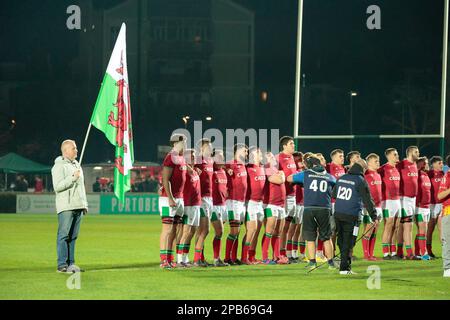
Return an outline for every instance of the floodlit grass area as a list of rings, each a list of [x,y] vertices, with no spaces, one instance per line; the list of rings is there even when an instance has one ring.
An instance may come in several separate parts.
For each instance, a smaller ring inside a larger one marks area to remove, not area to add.
[[[337,271],[329,271],[325,266],[308,275],[303,264],[240,266],[216,268],[161,270],[159,266],[159,237],[161,225],[159,216],[130,215],[132,216],[90,215],[83,217],[80,234],[77,241],[76,264],[87,270],[80,277],[81,290],[70,290],[66,285],[69,275],[56,273],[56,243],[57,215],[0,214],[0,299],[206,299],[210,300],[227,299],[322,299],[450,299],[450,280],[442,277],[442,260],[426,261],[382,261],[370,262],[362,260],[361,242],[356,245],[355,254],[359,259],[353,263],[353,270],[359,274],[351,277],[340,276]],[[378,266],[381,271],[381,289],[368,290],[366,282],[371,274],[366,269],[372,265]],[[206,257],[212,260],[212,236],[208,236],[205,252]],[[440,256],[441,250],[436,231],[434,242],[434,253]],[[376,247],[376,255],[381,258],[381,242],[379,238]]]

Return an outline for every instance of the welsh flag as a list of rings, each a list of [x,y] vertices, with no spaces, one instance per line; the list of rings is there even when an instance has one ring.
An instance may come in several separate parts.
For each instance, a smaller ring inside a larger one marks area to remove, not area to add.
[[[134,158],[130,101],[129,86],[127,67],[126,42],[126,25],[122,24],[121,28],[110,59],[101,87],[90,123],[104,133],[109,142],[116,147],[115,158],[114,183],[114,193],[123,205],[125,198],[125,193],[131,189],[131,170],[133,166]]]

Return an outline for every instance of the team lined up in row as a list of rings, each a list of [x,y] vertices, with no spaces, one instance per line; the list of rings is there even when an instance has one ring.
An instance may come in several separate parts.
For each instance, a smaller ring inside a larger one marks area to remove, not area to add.
[[[296,152],[293,137],[284,137],[280,139],[281,152],[275,156],[269,152],[263,154],[257,146],[248,148],[243,144],[234,145],[233,160],[225,163],[223,150],[213,150],[210,140],[206,139],[199,141],[199,154],[192,149],[186,149],[186,138],[182,135],[173,135],[170,140],[173,148],[163,162],[162,187],[159,204],[163,225],[160,241],[161,268],[190,267],[189,254],[192,239],[197,233],[193,266],[208,266],[204,256],[203,248],[211,223],[215,234],[213,241],[214,266],[264,263],[269,264],[287,264],[305,260],[305,242],[302,237],[303,205],[304,191],[302,185],[296,185],[286,180],[304,169],[306,159],[313,154]],[[386,150],[387,163],[380,167],[380,159],[375,153],[367,156],[368,170],[364,173],[379,217],[375,223],[384,216],[383,252],[385,259],[396,259],[403,256],[403,242],[406,247],[407,259],[418,259],[418,253],[424,260],[432,257],[431,236],[442,206],[441,200],[437,199],[440,183],[445,184],[442,159],[434,156],[431,160],[432,169],[428,172],[428,160],[420,157],[418,147],[410,147],[407,151],[407,158],[401,162],[395,149]],[[331,153],[332,161],[327,165],[322,154],[315,154],[329,173],[337,179],[347,171],[344,165],[344,151],[337,149]],[[363,219],[368,232],[363,239],[364,254],[366,259],[374,260],[376,227],[369,230],[372,222],[368,214]],[[221,261],[221,248],[224,222],[229,222],[230,230],[225,247],[225,260]],[[412,224],[414,215],[419,229],[416,239],[416,256],[412,251]],[[319,262],[328,260],[323,254],[323,242],[318,240],[315,259]],[[261,248],[262,260],[256,259],[257,240],[263,225],[264,229]],[[240,229],[244,223],[246,231],[242,241],[241,260],[237,259]],[[350,167],[360,159],[360,152],[352,151],[347,156]],[[330,222],[335,247],[336,229],[332,214]],[[173,246],[176,246],[176,264],[174,260]],[[272,257],[269,259],[269,247],[272,247]],[[307,187],[320,189],[320,185]]]

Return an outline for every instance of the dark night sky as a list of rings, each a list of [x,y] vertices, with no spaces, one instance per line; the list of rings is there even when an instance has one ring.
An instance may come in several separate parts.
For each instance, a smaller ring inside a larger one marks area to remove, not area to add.
[[[302,114],[301,129],[304,134],[349,133],[347,125],[342,125],[348,118],[347,90],[358,90],[359,96],[355,103],[355,117],[359,117],[354,125],[355,133],[363,134],[380,130],[402,132],[398,124],[380,114],[391,114],[397,121],[403,109],[408,128],[403,131],[408,134],[411,127],[419,132],[435,133],[440,94],[443,1],[409,0],[355,0],[351,1],[323,0],[305,0],[302,72],[306,74],[306,86],[302,96]],[[76,58],[78,47],[78,36],[65,28],[67,6],[78,1],[5,1],[0,12],[0,63],[23,63],[27,67],[16,77],[7,72],[0,73],[0,83],[3,89],[5,81],[15,80],[33,83],[24,89],[16,91],[11,103],[15,107],[0,105],[0,140],[13,116],[18,119],[18,124],[1,148],[0,152],[16,151],[41,162],[50,163],[57,152],[61,132],[76,139],[81,144],[92,110],[81,111],[71,116],[58,102],[58,93],[63,86],[71,85],[66,76],[72,61]],[[255,13],[255,93],[255,115],[249,122],[248,127],[261,128],[280,128],[280,134],[292,134],[297,25],[297,1],[255,0],[234,0]],[[365,26],[367,5],[379,4],[382,14],[382,30],[369,32]],[[108,150],[109,155],[90,153],[86,155],[88,161],[102,161],[113,154],[99,133],[94,133],[89,150]],[[156,160],[155,150],[149,150],[145,141],[137,139],[135,148],[138,160]],[[93,1],[96,9],[108,8],[120,1]],[[97,92],[94,88],[88,92],[79,92],[86,100],[94,102]],[[269,91],[269,101],[263,104],[258,98],[258,93],[263,90]],[[322,142],[314,145],[326,154],[330,146]],[[324,126],[316,119],[324,120],[318,114],[335,119]],[[437,152],[436,144],[429,144],[430,152]],[[427,121],[422,121],[424,112],[430,115]],[[360,141],[361,150],[366,151],[363,145],[368,141]],[[40,83],[50,84],[40,90]],[[135,126],[144,122],[134,119]],[[97,77],[101,79],[104,73],[103,69]],[[382,124],[373,121],[375,116]],[[309,142],[304,147],[313,148]]]

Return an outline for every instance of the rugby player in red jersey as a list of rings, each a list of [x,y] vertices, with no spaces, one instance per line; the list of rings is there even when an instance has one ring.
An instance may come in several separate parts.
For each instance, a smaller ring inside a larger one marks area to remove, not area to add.
[[[427,250],[428,254],[431,258],[435,258],[432,248],[433,233],[438,222],[441,218],[442,208],[442,201],[438,199],[438,195],[440,184],[444,176],[443,165],[444,167],[443,160],[440,156],[434,156],[430,159],[431,169],[428,173],[431,183],[431,196],[430,213],[430,217],[427,228]],[[442,239],[440,229],[439,227],[439,239]]]
[[[400,214],[401,216],[400,185],[400,174],[396,166],[399,160],[399,156],[397,150],[394,148],[388,148],[385,152],[387,162],[377,170],[382,179],[382,203],[384,222],[384,229],[382,239],[383,259],[386,260],[399,259],[396,255],[395,236],[398,229]]]
[[[347,160],[349,164],[348,163],[347,169],[351,168],[352,165],[361,159],[361,155],[359,151],[350,151],[347,155]]]
[[[160,237],[160,256],[161,262],[160,267],[168,269],[175,267],[173,260],[173,245],[176,235],[176,226],[181,223],[182,217],[184,214],[183,191],[186,178],[186,164],[183,155],[186,145],[186,139],[185,135],[175,134],[170,139],[172,150],[166,156],[163,163],[162,176],[162,186],[161,196],[159,199],[159,211],[162,218],[162,231]]]
[[[212,194],[213,206],[211,214],[211,223],[213,226],[215,233],[213,244],[214,266],[219,267],[228,266],[228,264],[223,262],[220,258],[221,246],[221,241],[223,233],[223,221],[226,220],[227,215],[226,200],[228,195],[227,188],[227,178],[225,170],[225,158],[222,150],[214,149],[212,156],[214,161],[214,169],[212,181]]]
[[[186,163],[187,170],[186,173],[186,178],[183,191],[184,210],[183,221],[183,226],[179,235],[179,239],[177,243],[177,266],[184,267],[189,267],[191,266],[188,258],[191,240],[200,224],[200,216],[201,194],[200,179],[198,173],[194,168],[195,160],[195,150],[191,149],[184,150],[184,156]],[[194,266],[201,266],[199,262],[201,259],[201,251],[196,247],[194,259]]]
[[[304,205],[303,207],[304,191],[302,185],[296,185],[296,201],[295,228],[292,234],[291,233],[288,234],[287,247],[287,255],[291,263],[297,263],[305,258],[304,252],[305,246],[304,244],[302,248],[304,249],[300,248],[300,256],[298,252],[300,245],[303,241],[301,233],[301,228],[303,220],[303,215]],[[297,172],[301,172],[304,168],[303,161],[303,154],[300,152],[295,152],[293,155],[297,168]],[[289,256],[289,252],[291,249],[291,256]]]
[[[380,159],[378,155],[373,152],[366,157],[368,168],[365,173],[365,178],[369,186],[370,192],[373,199],[378,218],[373,222],[366,210],[364,210],[364,215],[363,219],[365,236],[362,239],[362,243],[364,255],[364,259],[371,261],[375,261],[377,260],[374,256],[374,250],[376,239],[376,234],[379,222],[382,217],[382,209],[381,205],[382,201],[382,180],[380,175],[377,171],[380,166]],[[372,223],[376,223],[373,227]]]
[[[344,156],[344,151],[340,149],[335,149],[330,153],[331,161],[326,167],[327,172],[333,176],[334,176],[336,180],[346,173],[346,170],[344,166],[345,157]],[[332,199],[332,214],[330,217],[330,221],[332,233],[332,238],[333,250],[335,250],[336,244],[336,227],[334,215],[334,207],[335,199]],[[319,262],[326,262],[327,260],[323,253],[323,242],[318,239],[317,253],[316,260]]]
[[[245,166],[245,162],[247,158],[248,152],[247,146],[244,144],[236,144],[233,149],[234,159],[226,164],[228,198],[226,202],[228,219],[230,226],[230,233],[227,239],[225,255],[225,262],[231,265],[242,265],[241,261],[237,257],[239,239],[240,226],[244,221],[246,209],[245,208],[245,201],[247,189],[247,171]]]
[[[286,194],[286,198],[284,206],[286,214],[285,222],[281,222],[280,229],[281,227],[280,246],[280,256],[286,259],[286,247],[289,233],[293,234],[296,226],[296,201],[295,197],[296,191],[296,186],[286,181],[285,184]],[[280,139],[280,146],[281,152],[276,157],[277,162],[278,160],[279,170],[284,172],[285,177],[289,176],[297,172],[297,167],[294,160],[293,155],[295,148],[294,138],[287,136],[285,136]]]
[[[427,226],[430,216],[431,188],[431,182],[428,173],[429,169],[428,160],[426,157],[422,157],[417,160],[417,167],[419,172],[418,183],[418,191],[416,199],[416,207],[415,220],[418,231],[415,238],[415,255],[420,256],[422,260],[429,260],[432,258],[427,254],[426,244],[426,240]]]
[[[195,167],[200,177],[201,191],[200,225],[197,232],[197,239],[195,247],[195,250],[201,250],[201,258],[199,263],[208,267],[208,263],[205,261],[204,252],[204,243],[206,238],[209,233],[209,226],[213,204],[212,201],[212,186],[213,164],[213,160],[211,156],[212,152],[212,145],[210,140],[205,138],[199,141],[199,155],[196,160]]]
[[[416,198],[418,190],[418,172],[416,162],[420,156],[418,147],[414,146],[409,146],[406,151],[406,158],[396,165],[401,177],[400,184],[400,191],[402,207],[400,224],[397,235],[398,238],[397,243],[397,257],[403,257],[403,242],[406,248],[407,254],[405,258],[409,260],[419,260],[419,258],[415,256],[412,250],[412,224],[416,206]]]
[[[280,258],[280,227],[285,218],[285,211],[284,207],[286,195],[285,184],[285,177],[284,172],[278,169],[278,165],[276,159],[271,152],[267,152],[265,155],[266,160],[265,171],[267,178],[264,190],[264,212],[266,220],[265,229],[262,246],[262,256],[264,264],[288,264],[288,259]],[[268,254],[269,246],[272,245],[273,259],[269,259]]]
[[[246,233],[243,244],[241,261],[246,264],[255,264],[259,262],[255,259],[256,252],[256,247],[259,234],[264,218],[264,210],[263,205],[264,189],[266,178],[264,166],[262,165],[263,157],[261,150],[257,147],[251,147],[249,150],[249,162],[247,166],[248,188],[248,200],[246,216]]]

